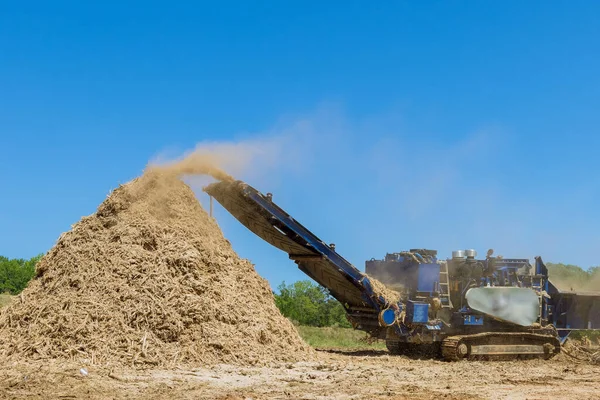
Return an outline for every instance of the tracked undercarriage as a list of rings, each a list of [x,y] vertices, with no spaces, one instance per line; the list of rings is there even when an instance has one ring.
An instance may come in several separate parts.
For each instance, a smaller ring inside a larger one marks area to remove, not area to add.
[[[549,333],[507,332],[490,332],[467,335],[448,336],[440,342],[428,343],[409,343],[396,340],[386,340],[386,346],[390,353],[397,355],[403,355],[413,358],[441,358],[447,361],[474,360],[506,360],[540,358],[548,360],[560,352],[560,343],[556,336]]]
[[[457,361],[462,359],[477,360],[481,359],[496,360],[538,358],[549,359],[560,352],[560,342],[555,336],[540,334],[513,332],[511,333],[485,333],[470,335],[460,335],[447,337],[442,341],[441,348],[441,354],[444,359],[450,361]]]

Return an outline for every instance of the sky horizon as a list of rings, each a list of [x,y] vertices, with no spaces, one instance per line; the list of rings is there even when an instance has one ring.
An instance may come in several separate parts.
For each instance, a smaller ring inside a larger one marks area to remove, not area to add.
[[[61,1],[5,5],[0,17],[0,145],[3,159],[0,174],[4,189],[0,202],[0,255],[24,259],[49,250],[61,234],[84,215],[92,214],[111,190],[137,176],[153,160],[178,156],[199,146],[247,146],[255,151],[249,161],[228,171],[265,193],[273,192],[275,202],[323,240],[336,243],[338,252],[363,271],[365,260],[411,248],[437,248],[441,258],[451,257],[451,250],[474,248],[483,256],[489,247],[506,257],[530,259],[540,254],[545,261],[575,264],[585,268],[598,265],[600,178],[595,167],[600,141],[600,11],[600,5],[590,2],[555,3],[510,1],[499,3],[459,2],[398,3],[320,2],[240,2],[177,4],[158,2],[84,4]],[[252,261],[272,286],[306,278],[286,256],[248,231],[219,206],[214,216],[239,255]],[[201,180],[190,180],[200,202],[207,204]]]

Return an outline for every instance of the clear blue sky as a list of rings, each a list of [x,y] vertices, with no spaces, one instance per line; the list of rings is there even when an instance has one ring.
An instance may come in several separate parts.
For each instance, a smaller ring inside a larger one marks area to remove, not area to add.
[[[546,260],[591,266],[600,264],[600,177],[598,167],[600,111],[600,7],[597,2],[500,2],[452,1],[418,2],[280,1],[264,2],[4,2],[0,10],[0,184],[0,255],[25,258],[49,250],[62,231],[95,209],[111,189],[139,174],[149,160],[166,151],[182,151],[204,141],[268,141],[280,143],[279,163],[257,173],[239,174],[262,191],[272,191],[280,205],[327,242],[336,242],[339,252],[362,269],[364,260],[412,247],[438,248],[445,257],[454,249],[474,248],[483,254],[490,246],[507,257],[531,257],[542,254]],[[252,260],[272,285],[303,278],[286,256],[259,240],[219,208],[216,217],[239,254]]]

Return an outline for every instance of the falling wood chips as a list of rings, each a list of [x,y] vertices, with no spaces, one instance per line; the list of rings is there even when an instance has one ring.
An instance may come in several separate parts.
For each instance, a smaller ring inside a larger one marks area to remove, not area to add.
[[[313,352],[299,337],[293,325],[278,312],[268,282],[258,276],[251,263],[238,257],[215,223],[200,206],[191,189],[172,174],[152,170],[115,190],[99,207],[95,214],[85,217],[64,234],[38,264],[37,274],[18,300],[2,310],[0,316],[0,359],[66,359],[100,365],[168,366],[181,365],[209,365],[218,363],[261,364],[273,361],[295,361],[309,358]]]

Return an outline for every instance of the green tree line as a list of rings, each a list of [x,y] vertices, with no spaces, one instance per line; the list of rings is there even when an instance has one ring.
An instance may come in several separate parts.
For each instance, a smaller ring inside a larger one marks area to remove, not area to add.
[[[30,259],[10,259],[0,255],[0,294],[7,293],[14,295],[18,294],[24,289],[35,274],[35,266],[42,256],[41,254]]]
[[[326,289],[308,280],[302,280],[286,286],[285,282],[278,286],[279,294],[275,293],[275,301],[277,306],[283,315],[297,324],[301,325],[321,327],[329,326],[352,327],[346,318],[346,314],[342,306],[339,302],[329,295]]]

